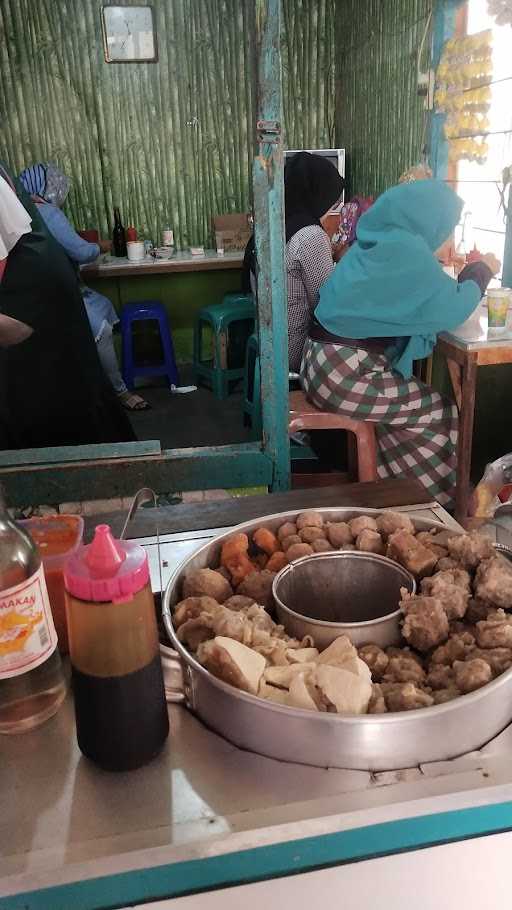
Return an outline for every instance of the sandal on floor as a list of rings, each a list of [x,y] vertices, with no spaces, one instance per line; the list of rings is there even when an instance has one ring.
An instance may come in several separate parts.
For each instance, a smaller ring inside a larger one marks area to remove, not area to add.
[[[137,411],[151,408],[148,402],[140,396],[129,391],[127,391],[117,395],[124,408],[131,411]]]

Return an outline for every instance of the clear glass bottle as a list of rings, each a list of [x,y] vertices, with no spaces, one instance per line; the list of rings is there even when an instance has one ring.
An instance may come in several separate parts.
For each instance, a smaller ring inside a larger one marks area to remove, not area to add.
[[[20,733],[36,727],[56,713],[66,696],[66,686],[62,671],[55,630],[41,560],[37,549],[29,535],[10,519],[0,494],[0,733]]]

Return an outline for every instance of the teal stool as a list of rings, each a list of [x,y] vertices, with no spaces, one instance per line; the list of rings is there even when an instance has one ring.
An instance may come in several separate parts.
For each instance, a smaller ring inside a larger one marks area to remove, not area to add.
[[[255,316],[255,304],[251,294],[231,293],[225,295],[221,304],[206,306],[198,312],[194,329],[193,371],[196,384],[208,384],[217,398],[222,400],[229,396],[230,382],[244,379],[244,355],[247,339],[254,330]],[[204,331],[207,326],[211,329],[213,337],[213,360],[207,360],[204,355]]]
[[[261,390],[259,347],[257,335],[253,334],[249,338],[247,342],[245,361],[243,396],[243,424],[251,428],[251,439],[261,439],[262,433]]]
[[[263,431],[261,401],[261,375],[260,370],[259,347],[257,335],[253,334],[248,339],[246,351],[243,398],[243,425],[251,428],[251,440],[261,440]],[[292,462],[300,461],[318,463],[318,458],[314,451],[308,446],[296,444],[290,439],[290,456]],[[289,384],[296,382],[297,378],[296,374],[289,374]]]

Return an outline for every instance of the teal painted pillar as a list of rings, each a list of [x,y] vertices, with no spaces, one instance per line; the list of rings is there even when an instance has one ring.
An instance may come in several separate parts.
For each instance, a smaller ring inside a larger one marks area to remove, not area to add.
[[[272,490],[288,489],[290,482],[290,463],[288,433],[288,375],[287,300],[284,255],[284,205],[281,64],[280,57],[280,0],[255,0],[258,65],[257,152],[253,168],[256,248],[259,269],[258,280],[258,309],[263,435],[263,449],[273,462]]]
[[[508,212],[506,219],[506,232],[504,252],[504,257],[502,274],[503,276],[502,283],[504,287],[512,287],[512,188],[509,188],[508,197],[508,204],[507,208]]]
[[[444,44],[454,33],[457,8],[461,5],[461,0],[437,0],[434,15],[432,54],[432,67],[436,70],[440,60]],[[433,112],[431,117],[430,132],[430,151],[429,160],[435,178],[446,179],[448,171],[448,144],[444,135],[445,114]]]

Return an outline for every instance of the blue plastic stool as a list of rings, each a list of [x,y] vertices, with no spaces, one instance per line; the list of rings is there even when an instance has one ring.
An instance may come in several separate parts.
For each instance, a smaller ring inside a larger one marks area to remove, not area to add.
[[[124,381],[131,391],[134,387],[134,381],[137,376],[167,376],[170,387],[179,386],[179,376],[175,356],[173,343],[165,308],[161,302],[150,300],[124,304],[121,313],[122,355],[122,373]],[[133,354],[132,326],[134,322],[152,320],[157,321],[164,357],[163,363],[149,366],[139,366],[134,363]]]
[[[200,309],[197,315],[194,330],[194,343],[193,366],[195,382],[199,384],[203,381],[207,381],[217,399],[224,400],[229,394],[231,381],[244,379],[244,366],[228,366],[230,346],[230,328],[237,323],[246,323],[247,338],[253,330],[255,318],[255,307],[252,294],[230,293],[225,295],[221,304],[207,306]],[[211,330],[213,337],[213,359],[209,360],[204,359],[203,342],[203,333],[207,325]]]

